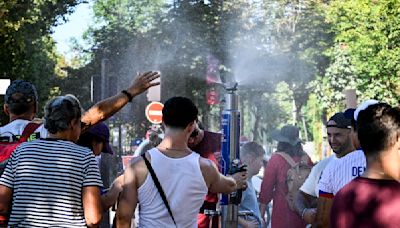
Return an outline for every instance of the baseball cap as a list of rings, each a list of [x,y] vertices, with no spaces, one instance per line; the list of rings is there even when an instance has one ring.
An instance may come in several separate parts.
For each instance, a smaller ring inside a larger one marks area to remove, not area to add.
[[[349,108],[347,109],[343,112],[343,113],[345,117],[351,120],[354,118],[354,114],[355,110],[354,108]]]
[[[333,121],[336,123],[334,124],[328,124],[326,127],[334,127],[344,129],[351,129],[351,117],[349,118],[347,118],[345,114],[341,112],[338,112],[331,117],[328,122],[329,123],[329,121]]]
[[[5,101],[7,104],[16,103],[27,103],[34,102],[38,100],[38,97],[37,92],[35,86],[31,83],[27,81],[18,79],[18,80],[13,81],[9,86],[6,91],[5,97]],[[17,94],[22,94],[19,96],[15,94]]]
[[[102,152],[112,154],[114,154],[114,151],[113,151],[109,141],[110,134],[108,126],[102,122],[99,123],[91,127],[87,130],[86,134],[90,134],[92,135],[103,142],[104,142],[104,146]]]
[[[379,102],[378,100],[370,99],[371,100],[367,100],[361,103],[354,112],[354,120],[357,121],[358,116],[360,112],[364,110],[370,106],[376,104],[380,103]]]

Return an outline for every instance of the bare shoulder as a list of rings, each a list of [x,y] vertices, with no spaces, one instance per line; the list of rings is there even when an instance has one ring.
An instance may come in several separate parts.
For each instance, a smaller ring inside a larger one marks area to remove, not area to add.
[[[144,159],[140,156],[139,156],[132,159],[128,168],[128,169],[125,170],[125,172],[130,172],[129,174],[133,175],[135,178],[136,186],[140,187],[144,182],[147,176],[148,172]],[[146,157],[150,162],[150,157],[146,152]]]
[[[199,156],[199,161],[200,167],[203,173],[206,172],[213,172],[217,169],[214,163],[210,160],[206,158],[200,157]]]
[[[209,159],[200,157],[199,160],[200,168],[204,179],[208,187],[210,187],[212,182],[213,183],[219,179],[219,172],[215,164],[210,160]]]

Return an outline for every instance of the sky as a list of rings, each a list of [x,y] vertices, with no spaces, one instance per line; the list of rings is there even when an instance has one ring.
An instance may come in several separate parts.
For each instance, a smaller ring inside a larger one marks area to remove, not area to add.
[[[87,30],[89,26],[92,22],[92,1],[88,1],[91,3],[82,3],[77,6],[72,14],[67,16],[68,21],[64,23],[53,28],[54,34],[53,32],[52,36],[56,42],[57,50],[59,53],[64,54],[68,57],[68,53],[70,44],[70,39],[75,38],[80,42],[78,43],[83,43],[82,34]]]

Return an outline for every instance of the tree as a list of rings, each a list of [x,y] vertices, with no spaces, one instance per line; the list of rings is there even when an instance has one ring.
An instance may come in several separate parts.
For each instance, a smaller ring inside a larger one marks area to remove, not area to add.
[[[43,107],[44,103],[50,96],[55,82],[55,67],[58,56],[56,55],[54,42],[50,36],[52,27],[58,24],[63,18],[65,14],[72,12],[75,6],[84,1],[80,0],[57,0],[48,1],[42,0],[32,1],[0,0],[0,76],[14,80],[18,78],[28,80],[35,84],[39,94],[39,107]]]
[[[343,45],[348,49],[349,61],[355,70],[354,76],[359,80],[356,87],[360,95],[361,99],[374,98],[388,102],[392,104],[397,104],[400,97],[400,69],[398,63],[400,59],[400,50],[399,45],[400,35],[399,31],[400,27],[400,13],[398,10],[400,6],[400,2],[391,0],[383,1],[369,1],[365,0],[347,1],[335,1],[331,3],[327,12],[327,20],[331,23],[333,32],[336,34],[335,42]]]

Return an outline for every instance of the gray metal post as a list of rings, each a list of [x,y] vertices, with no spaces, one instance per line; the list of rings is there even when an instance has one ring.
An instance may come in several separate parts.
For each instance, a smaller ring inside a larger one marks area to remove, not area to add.
[[[225,154],[224,160],[230,160],[224,164],[229,166],[228,170],[239,166],[239,148],[240,126],[240,115],[238,107],[238,96],[236,92],[237,88],[237,83],[228,83],[230,84],[225,84],[225,86],[227,93],[225,97],[225,108],[223,112],[223,125],[225,124],[223,131],[224,131],[224,142],[226,145],[223,144],[223,157]],[[222,228],[236,228],[238,225],[238,201],[237,203],[238,192],[234,192],[224,197],[228,197],[227,204],[221,204],[221,222]],[[224,174],[227,175],[226,170],[223,170]],[[229,153],[229,158],[227,158],[226,153]]]
[[[107,58],[103,58],[101,61],[101,100],[106,98],[108,94],[106,93],[108,92],[106,88],[107,83],[106,70],[106,63],[108,60]]]

